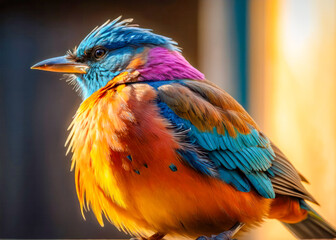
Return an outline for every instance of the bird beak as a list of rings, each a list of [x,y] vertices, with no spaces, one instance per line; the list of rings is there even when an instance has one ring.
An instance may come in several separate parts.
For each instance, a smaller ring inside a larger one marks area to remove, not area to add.
[[[89,66],[83,63],[79,63],[71,60],[66,56],[60,56],[62,57],[57,57],[48,59],[40,62],[32,66],[31,69],[35,69],[54,72],[71,73],[75,73],[84,74],[86,73]]]

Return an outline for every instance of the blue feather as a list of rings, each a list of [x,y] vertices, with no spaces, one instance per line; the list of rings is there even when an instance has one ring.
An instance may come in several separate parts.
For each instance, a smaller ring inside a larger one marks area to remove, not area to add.
[[[215,162],[217,167],[222,165],[227,169],[231,170],[236,168],[236,167],[233,163],[231,159],[227,158],[224,158],[221,154],[221,152],[217,151],[211,151],[209,154],[210,159]]]
[[[237,166],[233,160],[228,156],[228,152],[230,151],[218,151],[221,157],[229,164],[231,169],[236,169],[237,167]]]
[[[220,179],[229,184],[233,184],[237,189],[238,190],[244,192],[249,192],[250,190],[250,185],[246,179],[238,174],[236,171],[232,171],[222,168],[220,169],[219,170],[219,175]]]
[[[236,131],[236,137],[231,137],[225,128],[225,134],[218,134],[216,127],[210,131],[201,131],[188,120],[180,117],[162,101],[158,98],[157,104],[160,109],[161,115],[180,131],[185,131],[189,143],[206,153],[206,157],[200,157],[196,152],[177,150],[185,162],[198,171],[207,175],[220,178],[223,181],[234,186],[238,190],[244,192],[250,191],[251,186],[261,195],[266,198],[274,198],[275,196],[270,177],[274,176],[274,171],[270,170],[274,157],[274,153],[270,145],[270,141],[261,134],[255,129],[251,128],[250,134],[242,134]],[[174,83],[172,82],[148,83],[156,89],[162,85]]]
[[[207,175],[211,175],[213,174],[211,169],[215,166],[210,162],[202,159],[195,151],[189,150],[178,149],[177,152],[182,158],[185,161],[192,167],[196,170]]]
[[[81,56],[85,55],[85,51],[89,50],[96,46],[103,46],[109,49],[119,49],[128,46],[141,46],[144,44],[158,45],[162,45],[167,47],[173,50],[180,50],[176,47],[177,43],[170,38],[160,35],[154,33],[150,30],[127,25],[132,21],[128,19],[120,21],[120,17],[111,22],[107,22],[99,27],[86,36],[84,40],[79,44],[77,51],[77,56],[81,57]]]
[[[253,186],[263,197],[268,198],[275,198],[275,195],[271,181],[266,175],[264,172],[256,172],[252,173],[246,174],[247,178],[249,179]]]

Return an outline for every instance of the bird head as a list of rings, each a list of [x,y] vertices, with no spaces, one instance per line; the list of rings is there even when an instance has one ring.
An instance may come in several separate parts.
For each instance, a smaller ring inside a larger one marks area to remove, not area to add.
[[[73,51],[68,51],[65,56],[48,59],[38,63],[30,68],[35,69],[70,74],[71,78],[78,86],[81,91],[83,99],[87,98],[93,93],[103,87],[117,76],[125,72],[137,72],[139,76],[135,81],[147,81],[170,80],[187,78],[196,79],[204,79],[204,75],[190,65],[182,56],[176,42],[170,38],[153,33],[151,30],[140,28],[137,25],[131,24],[132,19],[127,19],[120,21],[120,17],[111,22],[109,21],[91,31]]]

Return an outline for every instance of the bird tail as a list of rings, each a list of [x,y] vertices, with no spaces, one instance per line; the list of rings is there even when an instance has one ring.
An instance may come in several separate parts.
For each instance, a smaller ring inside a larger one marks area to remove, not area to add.
[[[328,223],[311,207],[303,200],[300,200],[300,207],[308,211],[307,218],[297,223],[290,224],[281,222],[299,239],[332,239],[336,238],[336,230]]]

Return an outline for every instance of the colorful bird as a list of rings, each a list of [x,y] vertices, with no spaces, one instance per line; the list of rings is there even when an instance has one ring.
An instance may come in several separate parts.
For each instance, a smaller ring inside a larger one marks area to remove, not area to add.
[[[203,240],[221,240],[230,239],[238,232],[244,232],[259,224],[266,218],[278,219],[299,239],[323,238],[328,239],[336,238],[336,230],[305,202],[317,203],[300,182],[308,182],[294,167],[287,158],[263,132],[239,103],[223,90],[205,79],[204,75],[188,63],[175,42],[168,38],[131,24],[131,18],[122,21],[118,18],[96,28],[79,44],[78,48],[62,57],[49,59],[34,65],[32,69],[68,73],[81,92],[83,100],[70,126],[71,131],[67,143],[73,155],[72,160],[78,197],[83,216],[84,210],[91,209],[103,227],[103,216],[118,228],[135,236],[152,240],[161,240],[165,235],[197,238]]]

